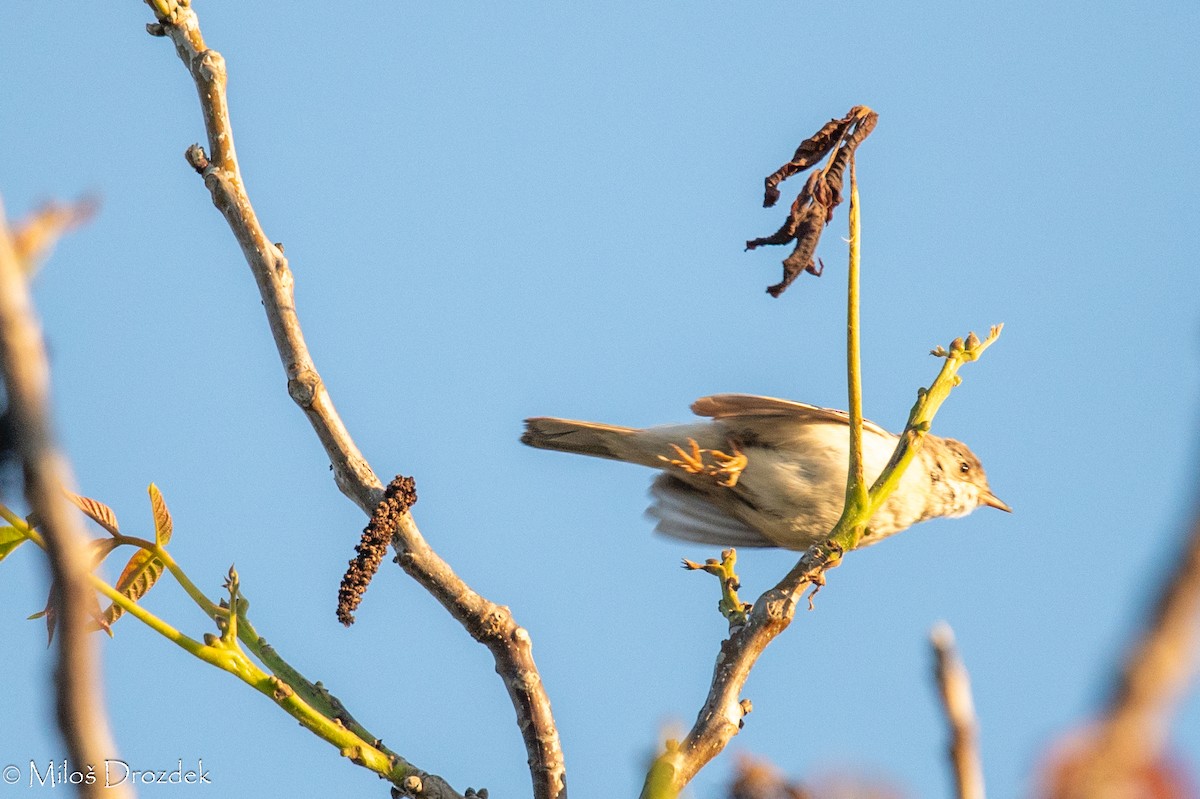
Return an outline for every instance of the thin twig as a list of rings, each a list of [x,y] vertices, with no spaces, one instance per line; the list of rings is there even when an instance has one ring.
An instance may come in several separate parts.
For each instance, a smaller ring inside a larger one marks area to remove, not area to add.
[[[48,415],[49,375],[45,348],[22,271],[0,206],[0,369],[3,373],[9,427],[13,445],[23,465],[25,495],[44,532],[52,580],[56,588],[50,604],[57,617],[58,659],[55,677],[58,724],[74,768],[82,772],[118,756],[103,704],[98,655],[93,642],[91,608],[95,602],[90,582],[91,563],[81,522],[62,491],[74,483],[68,463],[54,448]],[[79,786],[83,796],[132,796],[124,785],[106,791],[100,783]]]
[[[805,590],[811,585],[824,583],[823,573],[838,557],[832,549],[818,546],[807,551],[797,565],[781,583],[760,596],[751,608],[746,624],[732,633],[720,646],[708,695],[694,725],[682,741],[668,741],[664,753],[658,757],[648,773],[642,793],[643,799],[660,799],[677,796],[684,786],[710,761],[720,753],[741,728],[744,716],[752,710],[749,701],[741,699],[741,693],[755,663],[768,644],[792,622]]]
[[[958,799],[986,799],[978,739],[978,727],[968,673],[956,650],[953,632],[949,625],[942,621],[931,632],[931,642],[935,656],[935,677],[951,733],[951,739],[948,750],[955,777]]]
[[[329,456],[338,488],[369,515],[383,496],[383,486],[359,450],[339,416],[308,351],[295,310],[293,277],[282,250],[263,233],[244,187],[235,152],[226,96],[226,71],[223,57],[204,43],[195,12],[189,7],[165,0],[146,0],[159,21],[147,28],[152,34],[169,36],[197,85],[211,158],[195,145],[188,152],[189,163],[201,174],[217,208],[223,213],[254,275],[287,378],[289,394],[303,410]],[[475,593],[427,544],[410,514],[398,517],[392,540],[400,566],[433,595],[472,636],[489,648],[511,699],[528,754],[535,799],[558,799],[566,796],[564,760],[548,697],[535,663],[529,634],[515,622],[510,610]]]

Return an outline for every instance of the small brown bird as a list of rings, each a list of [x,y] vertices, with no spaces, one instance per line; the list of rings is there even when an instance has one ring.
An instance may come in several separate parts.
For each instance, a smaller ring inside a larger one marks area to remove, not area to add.
[[[672,537],[722,546],[773,547],[802,550],[826,538],[842,513],[848,464],[848,415],[844,412],[774,398],[736,394],[721,394],[698,399],[690,408],[709,421],[639,429],[546,417],[527,418],[522,442],[530,446],[625,461],[663,470],[650,487],[653,501],[647,513],[657,520],[656,531]],[[927,519],[965,516],[981,505],[1012,511],[992,493],[978,458],[961,442],[928,434],[897,489],[872,517],[860,545],[869,545]],[[863,462],[867,483],[873,482],[887,463],[899,437],[866,420],[863,426]]]

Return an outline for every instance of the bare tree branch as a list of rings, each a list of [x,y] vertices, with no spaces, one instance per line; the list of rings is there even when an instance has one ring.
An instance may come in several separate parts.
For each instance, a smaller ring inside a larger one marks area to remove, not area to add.
[[[943,622],[935,626],[931,633],[931,642],[935,656],[935,675],[951,734],[949,753],[956,781],[957,795],[960,799],[985,799],[985,790],[978,741],[978,727],[968,673],[956,650],[953,632],[949,625]]]
[[[759,597],[751,609],[746,624],[734,630],[721,645],[708,695],[692,728],[681,742],[668,741],[665,752],[658,758],[648,774],[642,793],[643,799],[674,796],[709,762],[720,753],[741,728],[744,716],[752,710],[750,702],[739,697],[756,661],[768,644],[791,623],[804,592],[810,585],[823,586],[825,572],[839,555],[828,548],[817,546],[807,551],[793,569],[779,584]]]
[[[25,495],[44,535],[54,590],[49,609],[57,615],[58,659],[55,677],[58,724],[74,768],[84,772],[117,755],[104,707],[98,657],[91,634],[94,628],[90,609],[96,603],[90,581],[91,561],[80,519],[62,491],[74,483],[68,463],[54,448],[48,411],[49,371],[43,342],[19,256],[0,208],[0,362],[7,404],[7,420],[13,445],[23,465]],[[132,796],[124,785],[106,790],[99,780],[78,786],[84,796]]]
[[[227,220],[254,275],[287,378],[289,394],[304,411],[330,459],[340,490],[370,515],[383,497],[382,485],[355,444],[341,420],[306,347],[295,309],[293,277],[281,248],[269,240],[259,224],[245,189],[236,158],[226,96],[226,71],[223,56],[205,46],[195,12],[186,5],[169,0],[146,0],[159,21],[147,27],[152,35],[169,36],[197,85],[211,159],[197,145],[188,150],[188,160],[202,176],[215,204]],[[398,516],[392,540],[400,566],[438,599],[475,639],[487,646],[511,698],[526,747],[536,799],[554,799],[566,796],[564,760],[548,697],[535,664],[529,634],[517,624],[508,608],[494,603],[471,590],[427,544],[409,513]]]

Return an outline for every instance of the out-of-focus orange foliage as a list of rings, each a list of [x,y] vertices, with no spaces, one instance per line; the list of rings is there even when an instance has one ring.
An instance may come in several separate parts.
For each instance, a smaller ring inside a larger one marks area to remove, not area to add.
[[[1180,759],[1167,755],[1121,775],[1120,783],[1116,782],[1114,777],[1098,778],[1092,760],[1095,737],[1094,729],[1071,733],[1051,748],[1048,755],[1039,766],[1035,799],[1195,799],[1200,796],[1196,781]]]
[[[73,203],[47,202],[13,226],[13,244],[23,272],[28,275],[35,273],[41,262],[48,258],[61,236],[87,222],[95,215],[99,206],[99,199],[91,195]]]
[[[729,789],[729,799],[903,799],[903,793],[893,786],[879,780],[848,772],[833,772],[806,784],[789,780],[774,766],[767,761],[742,754],[737,760],[734,777]]]
[[[729,799],[812,799],[811,794],[798,784],[788,782],[781,772],[767,761],[742,755],[737,759],[733,781],[729,789]]]

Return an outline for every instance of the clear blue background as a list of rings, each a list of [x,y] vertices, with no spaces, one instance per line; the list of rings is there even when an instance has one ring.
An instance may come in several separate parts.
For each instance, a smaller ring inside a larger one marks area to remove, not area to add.
[[[1041,3],[648,4],[197,4],[207,41],[228,59],[233,120],[246,183],[269,236],[286,244],[308,342],[347,424],[379,475],[415,474],[421,498],[414,514],[431,543],[477,590],[510,606],[530,632],[561,731],[575,796],[634,796],[660,731],[695,719],[723,631],[713,580],[677,568],[716,551],[655,538],[642,514],[650,474],[640,468],[525,449],[517,441],[524,416],[558,415],[638,425],[682,421],[693,398],[718,391],[752,392],[844,407],[844,206],[822,245],[825,277],[803,276],[780,301],[766,296],[786,249],[742,253],[743,241],[776,230],[784,210],[760,208],[761,181],[825,120],[863,102],[882,115],[858,159],[864,209],[864,371],[867,416],[895,430],[938,367],[929,348],[1003,320],[1006,332],[938,415],[935,430],[970,442],[1014,516],[984,510],[964,520],[929,523],[849,558],[817,601],[766,653],[745,690],[755,707],[742,734],[696,782],[696,795],[719,796],[737,751],[766,756],[797,777],[851,770],[886,778],[914,796],[949,795],[945,733],[930,680],[926,633],[938,618],[953,624],[974,681],[991,794],[1022,795],[1045,744],[1098,708],[1123,650],[1173,560],[1193,502],[1200,321],[1195,263],[1200,181],[1196,4]],[[147,37],[148,8],[130,0],[76,7],[11,2],[0,11],[0,188],[11,218],[49,197],[102,194],[102,215],[63,243],[35,286],[53,358],[58,429],[84,492],[112,504],[128,532],[149,530],[146,484],[159,484],[176,519],[175,555],[212,595],[236,562],[257,628],[306,675],[324,681],[377,735],[420,766],[500,796],[528,795],[525,755],[491,657],[395,566],[384,566],[349,631],[334,620],[336,587],[365,519],[337,492],[307,421],[291,403],[248,268],[182,151],[204,135],[193,85],[168,41]],[[254,693],[125,619],[104,647],[109,703],[123,759],[147,769],[203,758],[221,796],[376,795],[387,790]],[[0,570],[6,688],[0,713],[0,765],[63,757],[51,719],[44,628],[23,618],[44,602],[44,560],[24,549]],[[755,597],[794,563],[790,552],[745,552],[740,564],[747,593]],[[145,603],[197,637],[207,622],[168,582]],[[1191,698],[1177,723],[1176,750],[1200,764],[1200,703]]]

